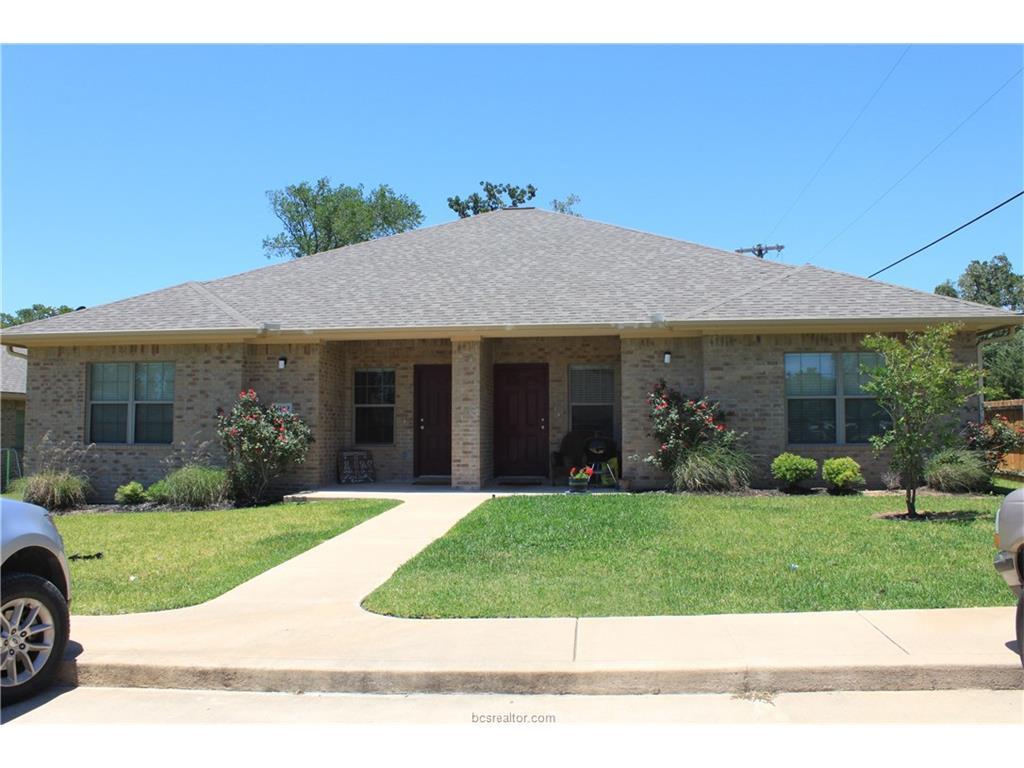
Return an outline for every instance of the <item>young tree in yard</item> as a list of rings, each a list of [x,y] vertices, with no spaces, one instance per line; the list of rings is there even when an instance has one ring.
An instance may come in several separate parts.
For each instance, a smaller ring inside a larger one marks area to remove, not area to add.
[[[228,476],[236,501],[252,505],[261,501],[272,481],[278,477],[291,465],[304,462],[313,436],[309,428],[296,414],[266,407],[261,404],[255,391],[251,389],[240,393],[230,412],[226,414],[219,410],[217,432],[228,460]]]
[[[365,194],[362,184],[354,187],[343,184],[332,186],[328,178],[321,178],[313,184],[304,182],[267,193],[273,211],[284,226],[284,231],[262,242],[267,256],[299,257],[413,229],[422,223],[423,215],[418,205],[405,196],[397,194],[388,186],[381,185]]]
[[[916,517],[916,490],[922,484],[926,461],[947,443],[950,437],[959,431],[957,424],[961,410],[968,397],[978,392],[978,370],[973,366],[962,365],[953,360],[951,343],[959,327],[955,325],[932,326],[919,333],[909,333],[905,340],[879,334],[867,337],[863,343],[864,348],[881,354],[885,361],[884,366],[870,370],[870,379],[863,389],[874,395],[880,405],[891,417],[891,426],[883,435],[872,437],[871,442],[877,451],[890,447],[892,469],[900,474],[904,487],[908,515]]]
[[[447,199],[448,206],[462,218],[504,208],[515,208],[532,199],[536,196],[537,190],[532,184],[520,187],[507,183],[503,184],[481,181],[480,184],[485,194],[473,193],[464,199],[454,196]]]
[[[73,311],[71,307],[64,305],[56,307],[39,304],[34,304],[30,307],[16,310],[13,315],[5,312],[0,313],[0,327],[5,328],[51,317]]]

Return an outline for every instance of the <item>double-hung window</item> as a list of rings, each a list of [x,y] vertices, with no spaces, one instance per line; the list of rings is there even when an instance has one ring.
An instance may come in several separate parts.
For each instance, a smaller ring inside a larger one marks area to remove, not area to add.
[[[95,443],[121,443],[168,444],[173,442],[173,413],[175,370],[174,363],[162,362],[141,363],[94,363],[89,366],[89,440]]]
[[[614,373],[612,367],[574,366],[569,368],[569,387],[570,429],[598,432],[609,437],[613,435],[614,423],[614,402],[615,398]]]
[[[354,393],[355,415],[354,440],[356,444],[368,445],[377,444],[392,444],[394,440],[395,396],[395,370],[356,370],[355,375],[355,389]]]
[[[794,353],[785,355],[785,388],[787,404],[787,443],[794,444],[866,443],[872,435],[882,434],[889,425],[888,417],[869,393],[864,392],[863,387],[870,377],[865,371],[882,365],[882,358],[874,353],[853,352],[849,353]]]

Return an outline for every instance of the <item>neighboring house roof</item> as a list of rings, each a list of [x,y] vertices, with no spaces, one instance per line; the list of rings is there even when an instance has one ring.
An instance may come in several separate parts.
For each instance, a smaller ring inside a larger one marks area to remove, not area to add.
[[[187,284],[9,329],[9,337],[26,340],[97,335],[222,332],[256,333],[267,324],[283,332],[513,329],[527,327],[639,327],[788,321],[803,322],[961,320],[995,326],[1013,323],[1019,318],[998,308],[945,297],[806,265],[789,265],[539,209],[506,209],[337,249],[211,281]]]
[[[24,396],[26,392],[27,368],[27,359],[14,354],[5,346],[0,348],[0,393],[4,396]]]

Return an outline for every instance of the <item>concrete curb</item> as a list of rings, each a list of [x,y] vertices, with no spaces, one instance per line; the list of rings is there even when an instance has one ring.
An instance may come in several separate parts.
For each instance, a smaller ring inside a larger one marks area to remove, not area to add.
[[[429,693],[570,694],[602,695],[633,694],[781,692],[952,690],[957,689],[1024,690],[1024,669],[992,664],[955,665],[812,667],[634,670],[551,670],[531,671],[483,670],[277,669],[83,663],[66,660],[57,677],[65,684],[88,686],[283,692],[318,692],[396,694]]]

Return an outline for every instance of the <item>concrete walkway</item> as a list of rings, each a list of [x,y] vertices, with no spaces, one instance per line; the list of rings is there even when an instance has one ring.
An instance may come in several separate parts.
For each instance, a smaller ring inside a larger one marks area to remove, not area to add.
[[[391,618],[364,612],[359,602],[399,567],[492,494],[424,488],[389,491],[378,487],[331,492],[331,498],[396,498],[404,503],[204,604],[179,610],[119,616],[73,616],[71,653],[79,654],[63,671],[64,680],[89,685],[284,691],[576,693],[607,694],[635,693],[992,688],[1024,688],[1024,672],[1012,647],[1014,609],[1004,608],[620,618],[469,619],[424,620]]]

